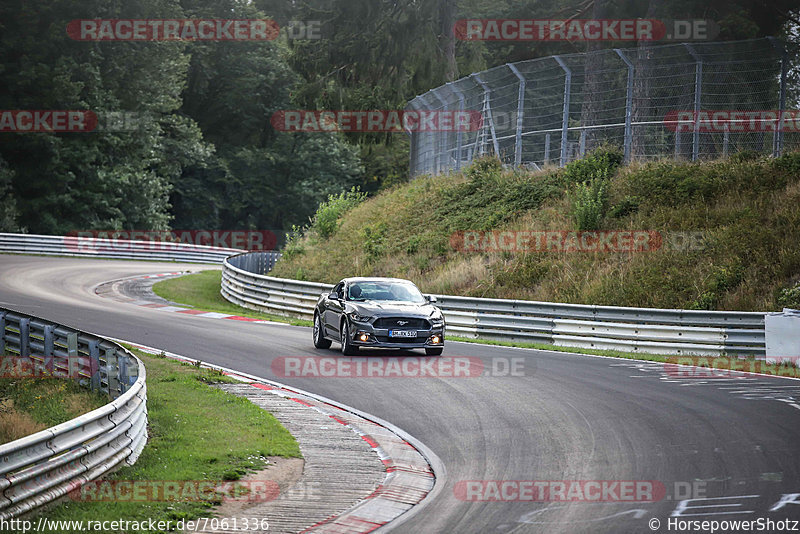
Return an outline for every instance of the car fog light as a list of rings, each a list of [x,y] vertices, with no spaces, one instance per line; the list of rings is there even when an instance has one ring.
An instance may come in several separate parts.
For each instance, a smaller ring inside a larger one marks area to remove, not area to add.
[[[370,336],[366,333],[364,333],[362,332],[359,337],[360,341],[364,342],[368,341],[369,337]]]
[[[434,344],[439,344],[440,342],[440,337],[435,335],[431,337],[431,342]]]

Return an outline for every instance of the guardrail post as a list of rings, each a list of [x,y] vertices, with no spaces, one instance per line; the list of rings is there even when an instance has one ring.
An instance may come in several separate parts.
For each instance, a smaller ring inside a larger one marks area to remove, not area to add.
[[[694,126],[692,156],[692,161],[696,161],[699,157],[700,119],[701,103],[702,85],[703,63],[701,58],[690,44],[684,42],[684,45],[696,62],[695,67],[695,84],[694,107]]]
[[[5,339],[6,331],[6,316],[7,312],[1,310],[0,315],[0,356],[5,355],[6,343]]]
[[[526,81],[515,65],[508,63],[507,65],[512,72],[516,75],[519,80],[516,126],[515,147],[515,166],[518,167],[521,165],[522,148],[522,133],[524,113],[524,101],[526,85]]]
[[[631,157],[632,135],[632,107],[633,101],[634,73],[634,66],[633,62],[629,60],[621,49],[613,49],[617,54],[625,63],[628,69],[626,95],[626,114],[625,123],[624,146],[624,158],[625,162],[630,162]]]
[[[108,384],[104,389],[102,378],[103,374],[105,374],[107,378],[109,375],[108,368],[109,370],[109,361],[111,360],[116,361],[116,352],[117,352],[115,348],[107,348],[104,353],[104,357],[105,365],[99,365],[97,370],[97,375],[98,389],[105,392],[105,393],[109,393]]]
[[[99,389],[99,378],[100,356],[100,348],[98,340],[93,340],[88,343],[89,349],[90,368],[89,373],[90,377],[89,381],[90,389],[93,391]]]
[[[120,388],[120,394],[124,393],[129,388],[128,371],[128,359],[127,355],[123,354],[122,357],[118,358],[118,381]]]
[[[43,344],[44,352],[43,356],[45,369],[49,376],[53,376],[54,369],[55,329],[55,325],[45,325],[43,330],[44,332],[44,340]]]
[[[110,351],[112,352],[106,351],[106,367],[105,371],[107,380],[108,393],[114,398],[119,390],[119,360],[120,360],[117,350]]]
[[[19,333],[20,355],[21,358],[26,358],[30,357],[30,318],[20,318],[19,323]]]
[[[554,58],[559,65],[565,71],[565,82],[563,102],[562,125],[561,148],[561,155],[560,166],[562,167],[566,165],[567,161],[567,148],[568,138],[569,116],[570,101],[571,93],[571,86],[572,72],[560,56],[554,56]]]
[[[75,331],[75,333],[69,333],[67,336],[67,360],[66,364],[68,376],[72,373],[72,368],[73,364],[77,359],[79,355],[78,350],[78,335]]]

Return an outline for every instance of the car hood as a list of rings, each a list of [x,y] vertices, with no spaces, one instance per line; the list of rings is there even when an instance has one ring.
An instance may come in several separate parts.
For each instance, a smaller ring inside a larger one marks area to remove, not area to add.
[[[437,308],[429,303],[420,304],[384,301],[367,301],[363,302],[350,302],[355,311],[362,314],[383,317],[399,315],[416,317],[429,318]]]

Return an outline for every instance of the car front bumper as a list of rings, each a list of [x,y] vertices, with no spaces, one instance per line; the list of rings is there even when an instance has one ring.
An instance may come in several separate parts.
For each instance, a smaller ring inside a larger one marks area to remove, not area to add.
[[[376,328],[371,324],[351,321],[350,331],[353,338],[351,343],[355,346],[364,347],[407,349],[444,347],[445,325],[436,325],[429,329],[416,329],[417,336],[413,338],[390,337],[389,332],[396,329]],[[362,340],[362,334],[367,336],[367,341]],[[434,343],[434,338],[438,338],[438,343]]]

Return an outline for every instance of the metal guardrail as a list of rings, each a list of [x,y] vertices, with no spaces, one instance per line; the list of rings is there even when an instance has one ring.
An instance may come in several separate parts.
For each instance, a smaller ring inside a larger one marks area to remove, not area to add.
[[[121,240],[83,237],[0,233],[0,253],[15,253],[106,258],[152,260],[203,263],[220,263],[227,257],[245,252],[241,249],[223,248],[191,244],[154,241]]]
[[[445,314],[448,333],[465,337],[550,344],[557,346],[660,354],[727,355],[765,357],[764,313],[632,308],[436,295],[439,306]],[[228,300],[241,306],[266,312],[309,319],[313,319],[313,309],[319,295],[332,289],[333,285],[274,278],[245,268],[255,264],[245,254],[226,259],[223,263],[221,294]]]
[[[0,308],[0,354],[5,362],[13,361],[15,372],[24,369],[23,375],[73,378],[86,387],[106,392],[112,400],[109,404],[71,420],[18,440],[0,445],[0,519],[6,520],[63,497],[82,484],[110,472],[123,462],[133,465],[147,441],[146,372],[141,361],[121,346],[102,338],[34,317]]]

